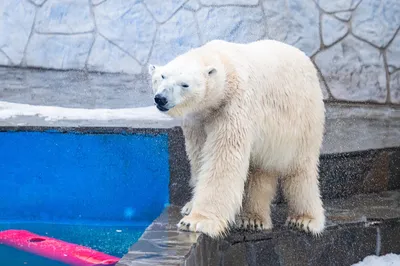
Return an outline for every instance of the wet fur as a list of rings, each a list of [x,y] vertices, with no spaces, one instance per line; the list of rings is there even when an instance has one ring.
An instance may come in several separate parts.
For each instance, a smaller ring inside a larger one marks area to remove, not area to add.
[[[183,68],[192,62],[205,67],[211,65],[215,67],[216,75],[208,77],[201,72],[204,89],[196,91],[196,98],[187,95],[181,104],[169,110],[168,114],[174,117],[182,116],[186,148],[191,165],[191,178],[190,183],[193,189],[193,199],[181,209],[184,216],[178,225],[179,229],[206,233],[213,238],[224,235],[231,224],[240,227],[249,227],[259,230],[269,229],[273,227],[270,216],[270,205],[275,194],[277,178],[281,177],[284,195],[289,205],[288,223],[302,230],[318,235],[324,230],[325,217],[319,189],[318,174],[318,166],[323,134],[325,114],[322,92],[320,87],[316,69],[310,59],[298,49],[278,41],[261,41],[245,44],[238,44],[221,41],[212,41],[177,58],[162,68],[166,69]]]

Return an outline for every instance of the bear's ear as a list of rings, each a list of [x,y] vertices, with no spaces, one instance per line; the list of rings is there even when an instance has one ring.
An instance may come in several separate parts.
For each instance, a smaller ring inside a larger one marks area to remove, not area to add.
[[[149,64],[148,69],[149,74],[152,75],[153,75],[153,74],[155,71],[157,67],[156,65]]]
[[[214,75],[217,71],[215,67],[211,66],[207,66],[206,68],[206,72],[208,76]]]

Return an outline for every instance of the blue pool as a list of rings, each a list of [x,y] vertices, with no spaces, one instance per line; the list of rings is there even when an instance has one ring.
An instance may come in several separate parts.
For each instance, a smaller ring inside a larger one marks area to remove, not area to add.
[[[142,234],[146,227],[139,225],[134,226],[128,225],[72,224],[40,223],[0,223],[0,230],[15,229],[20,229],[27,230],[36,234],[49,237],[53,237],[61,240],[76,244],[82,245],[107,254],[118,257],[122,257],[127,252],[129,248]],[[10,266],[17,265],[52,266],[65,264],[56,262],[29,253],[23,252],[0,244],[0,257],[1,261],[0,265],[6,265]]]
[[[141,235],[145,229],[161,212],[168,203],[169,166],[168,135],[161,132],[107,132],[95,131],[42,129],[13,131],[1,129],[0,137],[0,231],[8,229],[22,229],[41,235],[55,238],[76,244],[80,244],[113,256],[122,257],[128,249]],[[0,244],[0,257],[5,265],[62,265]]]

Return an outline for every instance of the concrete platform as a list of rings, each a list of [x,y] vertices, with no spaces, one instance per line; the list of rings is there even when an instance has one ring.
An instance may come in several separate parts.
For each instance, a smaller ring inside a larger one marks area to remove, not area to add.
[[[347,199],[331,200],[325,200],[328,219],[327,229],[321,237],[316,238],[306,234],[288,229],[282,225],[286,216],[286,205],[280,204],[272,209],[275,229],[260,233],[241,231],[233,231],[226,238],[215,240],[201,234],[177,231],[176,226],[181,217],[178,206],[170,206],[149,226],[138,242],[131,247],[129,253],[125,255],[117,265],[121,266],[152,265],[180,265],[195,266],[200,265],[215,266],[255,265],[272,266],[311,266],[350,265],[359,261],[369,255],[381,255],[393,252],[400,252],[400,190],[373,194],[360,194]]]

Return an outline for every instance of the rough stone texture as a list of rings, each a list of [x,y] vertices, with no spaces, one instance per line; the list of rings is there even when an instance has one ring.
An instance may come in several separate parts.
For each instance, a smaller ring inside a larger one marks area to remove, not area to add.
[[[165,64],[176,56],[213,39],[222,39],[233,42],[244,43],[262,39],[275,39],[296,46],[317,61],[328,87],[322,86],[325,101],[331,100],[386,103],[386,75],[382,57],[386,56],[390,78],[389,83],[393,89],[390,93],[391,103],[400,105],[397,86],[398,74],[394,73],[400,69],[400,33],[394,36],[400,27],[400,2],[396,0],[306,0],[293,0],[289,1],[273,0],[176,0],[164,2],[157,0],[92,0],[88,1],[68,0],[5,0],[0,2],[0,36],[0,48],[4,53],[0,58],[0,64],[13,66],[67,69],[85,69],[89,71],[138,73],[145,70],[149,60],[156,64]],[[84,36],[77,36],[89,32],[99,36],[91,54]],[[34,34],[31,33],[36,15]],[[379,50],[367,44],[384,48]],[[38,37],[38,32],[47,35]],[[44,40],[53,40],[49,45]],[[61,35],[71,35],[70,38]],[[34,48],[36,55],[32,54]]]
[[[337,0],[333,1],[329,0],[318,0],[318,5],[325,11],[330,13],[334,12],[351,10],[360,0]]]
[[[358,5],[359,5],[362,0],[353,0],[351,1],[352,5],[351,3],[351,8],[352,10],[356,9]]]
[[[399,70],[391,74],[390,75],[390,88],[391,98],[391,102],[395,104],[400,104],[400,70]]]
[[[160,27],[157,33],[150,61],[153,64],[164,64],[176,57],[178,55],[200,45],[200,40],[197,29],[195,18],[192,12],[184,10],[181,10],[173,16],[169,21],[162,25]]]
[[[16,65],[20,64],[24,55],[24,51],[30,35],[35,16],[35,7],[29,2],[25,0],[2,0],[0,3],[0,47],[4,53],[6,53],[11,60],[11,63]]]
[[[184,8],[191,11],[195,11],[199,10],[201,6],[200,5],[198,1],[199,0],[189,0],[184,4]]]
[[[162,2],[162,3],[158,0],[148,0],[143,2],[147,5],[147,7],[154,17],[158,22],[162,23],[168,20],[185,2],[185,0],[173,0]]]
[[[321,193],[324,199],[341,198],[345,198],[357,194],[384,191],[388,189],[389,171],[389,156],[387,151],[365,151],[367,152],[351,153],[346,154],[324,155],[321,157],[320,170]]]
[[[128,253],[118,262],[118,266],[139,265],[185,265],[189,266],[208,265],[249,265],[281,266],[326,265],[351,265],[361,260],[366,256],[378,253],[378,255],[400,252],[398,241],[400,225],[400,209],[398,203],[400,196],[400,191],[393,191],[376,194],[359,195],[343,200],[328,200],[324,202],[327,212],[327,229],[319,238],[287,229],[282,226],[287,212],[285,204],[279,204],[272,209],[274,226],[274,230],[259,233],[233,230],[226,237],[216,240],[210,238],[202,234],[176,231],[176,224],[181,217],[178,206],[170,206],[148,227],[138,242],[131,247]]]
[[[393,250],[399,250],[400,248],[400,231],[398,227],[399,223],[399,221],[393,220],[395,221],[388,222],[380,226],[380,230],[379,234],[382,239],[384,239],[384,240],[381,246],[380,253],[380,254],[384,255],[385,254],[393,253]]]
[[[343,12],[338,12],[333,15],[339,19],[346,21],[349,21],[351,19],[352,13],[351,11],[341,11]]]
[[[323,99],[325,100],[329,99],[329,95],[327,86],[326,85],[323,77],[320,71],[318,69],[318,76],[320,84],[321,89],[323,94]]]
[[[369,101],[382,103],[386,101],[386,75],[383,63],[383,57],[377,49],[366,43],[358,40],[351,36],[347,36],[346,38],[326,50],[320,52],[315,56],[315,61],[321,71],[334,98],[339,100],[358,101]]]
[[[267,31],[267,37],[273,39],[279,40],[295,46],[306,52],[306,54],[310,56],[316,53],[320,47],[319,26],[319,11],[314,1],[292,0],[294,1],[268,0],[264,0],[263,4],[265,15]]]
[[[140,74],[142,71],[142,67],[135,59],[125,52],[116,46],[111,43],[99,34],[95,40],[94,44],[91,50],[89,58],[87,63],[87,67],[89,71],[103,71],[112,73],[117,72],[133,74]]]
[[[113,42],[133,56],[142,64],[146,63],[151,49],[156,29],[156,23],[152,18],[150,14],[139,0],[126,0],[122,1],[116,0],[109,0],[104,3],[95,7],[94,11],[96,19],[96,24],[99,32],[109,40]]]
[[[400,150],[394,150],[390,152],[389,153],[389,172],[388,189],[391,190],[400,189]]]
[[[42,6],[38,10],[35,26],[36,32],[43,33],[59,33],[68,34],[89,32],[94,30],[94,22],[91,13],[88,1],[72,0],[65,0],[61,1],[57,0],[49,0]]]
[[[93,0],[91,1],[93,5],[98,5],[106,1],[107,0]]]
[[[28,0],[30,1],[36,5],[40,6],[41,5],[47,1],[45,0]]]
[[[347,24],[337,19],[332,16],[324,14],[322,17],[322,39],[325,46],[329,46],[339,40],[347,34],[348,30]]]
[[[191,191],[188,181],[190,177],[190,166],[185,150],[185,141],[181,127],[176,127],[169,132],[169,153],[175,155],[170,157],[169,163],[170,167],[170,182],[169,186],[170,196],[169,202],[170,202],[176,205],[183,206],[190,199]]]
[[[396,0],[363,0],[354,12],[352,20],[352,32],[357,36],[379,47],[385,47],[394,36],[395,32],[400,26],[400,2]]]
[[[363,228],[348,228],[332,230],[325,233],[324,237],[319,239],[315,238],[302,236],[291,233],[277,235],[271,240],[264,240],[251,242],[247,243],[246,248],[244,251],[249,266],[263,265],[270,266],[278,265],[283,266],[324,265],[328,266],[333,265],[351,265],[356,262],[366,254],[373,254],[376,244],[376,228]],[[221,265],[230,265],[221,262]]]
[[[263,17],[263,13],[260,7],[245,7],[230,6],[226,7],[215,7],[203,8],[197,12],[197,18],[202,36],[202,40],[205,42],[215,39],[222,39],[227,41],[248,42],[259,40],[264,36],[265,32],[264,27],[260,27],[264,22]]]
[[[387,62],[390,67],[399,68],[400,70],[400,30],[387,49]]]
[[[213,5],[217,6],[220,5],[256,5],[258,4],[258,0],[222,0],[224,1],[218,0],[200,0],[200,2],[204,5],[208,5],[206,6]]]
[[[6,55],[1,51],[0,52],[0,65],[5,66],[9,65],[10,63],[10,61]]]
[[[91,46],[93,42],[93,34],[89,33],[90,34],[68,35],[44,35],[34,34],[29,42],[26,53],[26,62],[27,66],[51,68],[52,69],[83,69]]]

